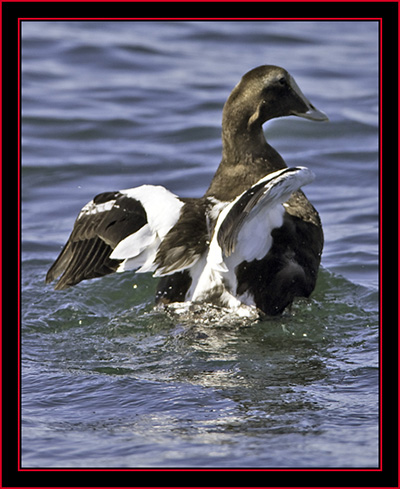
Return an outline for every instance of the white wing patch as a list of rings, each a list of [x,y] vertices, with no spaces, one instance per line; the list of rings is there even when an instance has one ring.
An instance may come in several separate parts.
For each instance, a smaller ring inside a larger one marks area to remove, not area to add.
[[[141,273],[155,270],[154,261],[158,249],[161,242],[170,229],[174,226],[179,218],[181,209],[184,204],[177,196],[163,187],[159,186],[144,185],[137,188],[122,190],[120,192],[130,198],[139,200],[146,212],[148,223],[135,233],[127,237],[118,244],[110,256],[111,259],[125,260],[119,266],[116,272],[121,272],[138,268],[137,272]]]

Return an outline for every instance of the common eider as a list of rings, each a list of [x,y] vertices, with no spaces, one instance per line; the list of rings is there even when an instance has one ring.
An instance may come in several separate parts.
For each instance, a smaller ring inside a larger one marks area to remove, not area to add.
[[[309,297],[315,287],[323,246],[323,233],[319,214],[299,188],[313,181],[313,172],[302,166],[288,168],[280,154],[266,142],[262,126],[265,122],[274,118],[293,115],[316,121],[327,121],[327,116],[313,106],[303,94],[292,76],[283,68],[265,64],[246,73],[233,90],[223,108],[222,127],[222,159],[208,189],[202,198],[180,198],[161,186],[145,185],[135,188],[101,193],[83,207],[78,216],[69,239],[47,274],[46,281],[51,282],[61,275],[55,289],[64,289],[84,280],[133,269],[138,273],[152,272],[154,277],[160,277],[155,302],[164,304],[187,301],[211,303],[236,310],[249,307],[268,315],[280,314],[296,297]]]

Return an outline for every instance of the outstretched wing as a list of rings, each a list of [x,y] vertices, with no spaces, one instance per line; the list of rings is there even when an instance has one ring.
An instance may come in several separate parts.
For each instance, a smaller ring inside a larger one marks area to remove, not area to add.
[[[260,180],[231,203],[221,214],[216,227],[217,241],[224,255],[229,257],[235,250],[239,235],[245,224],[253,221],[255,225],[250,230],[245,238],[251,241],[257,240],[257,227],[265,227],[265,223],[253,219],[262,213],[264,218],[270,218],[271,222],[271,230],[276,227],[274,221],[278,222],[284,211],[276,213],[274,212],[278,205],[283,203],[288,200],[291,194],[296,191],[302,186],[312,182],[314,179],[314,174],[307,167],[294,167],[290,168],[286,168],[270,174]]]
[[[146,185],[137,188],[99,194],[81,210],[69,239],[57,259],[49,270],[46,279],[47,283],[62,275],[55,289],[64,289],[83,280],[102,276],[113,272],[142,267],[144,271],[150,270],[161,240],[178,219],[183,202],[176,196],[163,187]]]

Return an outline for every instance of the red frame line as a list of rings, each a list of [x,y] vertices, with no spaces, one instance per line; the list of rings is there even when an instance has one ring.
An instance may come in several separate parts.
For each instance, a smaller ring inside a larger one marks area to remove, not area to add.
[[[380,248],[379,277],[380,286],[379,291],[380,313],[379,323],[380,327],[380,338],[379,357],[380,371],[379,386],[380,390],[379,405],[380,418],[379,423],[380,438],[379,451],[379,468],[285,468],[281,469],[269,468],[231,468],[227,469],[221,468],[156,468],[152,469],[140,468],[22,468],[21,463],[21,369],[21,356],[20,347],[21,337],[20,324],[21,320],[20,313],[20,290],[18,296],[18,406],[18,470],[22,472],[92,472],[178,472],[310,472],[382,472],[382,332],[382,231],[381,227],[382,203],[382,92],[380,88],[379,93],[379,168],[379,200],[380,222],[379,244]],[[21,49],[21,22],[26,21],[144,21],[168,21],[172,20],[187,21],[227,21],[231,20],[244,21],[371,21],[379,21],[379,85],[381,89],[382,77],[382,17],[339,18],[331,17],[327,18],[313,17],[298,18],[282,17],[263,18],[245,17],[135,17],[130,18],[106,17],[20,17],[18,21],[18,202],[21,202],[20,188],[21,182]],[[20,213],[18,213],[18,257],[20,257],[21,220]],[[400,292],[399,290],[398,311],[400,318]],[[20,260],[18,260],[18,277],[20,277]],[[18,2],[18,0],[0,0],[4,2]],[[206,3],[214,3],[213,0],[200,0]],[[69,2],[79,2],[79,0],[65,0]],[[33,3],[37,0],[25,0]],[[254,0],[262,3],[266,0]],[[102,3],[109,0],[98,0]],[[198,0],[187,0],[191,3]],[[162,2],[168,2],[168,0],[158,0]],[[121,0],[127,3],[131,0]],[[150,3],[153,0],[143,0]],[[365,0],[355,0],[360,3]],[[400,174],[398,183],[400,187]],[[400,259],[400,248],[398,253]],[[41,0],[46,2],[51,0]],[[149,489],[159,489],[155,487]]]

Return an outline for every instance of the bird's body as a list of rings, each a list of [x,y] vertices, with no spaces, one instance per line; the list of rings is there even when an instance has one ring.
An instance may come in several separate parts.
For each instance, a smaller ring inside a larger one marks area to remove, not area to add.
[[[280,155],[265,140],[262,125],[270,119],[287,115],[296,115],[314,120],[327,120],[326,116],[312,106],[302,93],[289,73],[276,66],[262,66],[247,73],[233,90],[224,107],[222,127],[223,150],[221,163],[205,195],[198,199],[180,198],[162,187],[145,185],[137,188],[99,194],[81,210],[67,244],[47,274],[47,282],[63,273],[56,287],[62,289],[86,279],[132,269],[138,272],[151,272],[160,279],[156,296],[157,302],[166,303],[188,301],[214,303],[235,309],[245,306],[253,306],[269,315],[279,314],[298,296],[309,296],[315,286],[323,245],[322,226],[317,212],[299,188],[313,180],[313,174],[305,167],[288,168]]]

